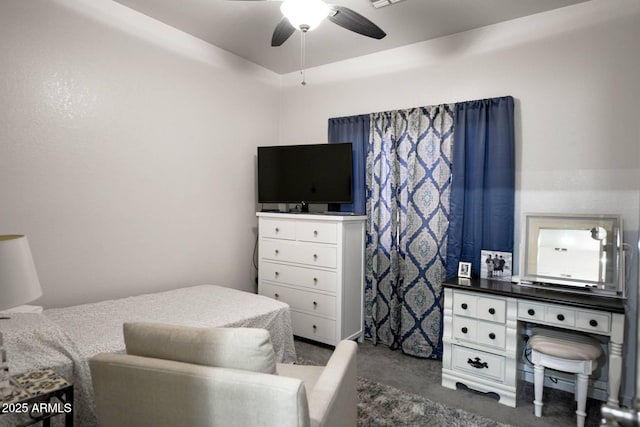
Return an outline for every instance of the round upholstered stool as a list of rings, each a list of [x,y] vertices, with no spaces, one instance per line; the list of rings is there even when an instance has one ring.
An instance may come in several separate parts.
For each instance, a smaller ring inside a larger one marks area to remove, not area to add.
[[[597,366],[597,360],[603,352],[599,342],[595,339],[586,335],[542,328],[533,328],[529,344],[532,350],[531,359],[534,366],[534,408],[535,416],[542,417],[542,399],[544,383],[544,372],[545,368],[576,374],[575,389],[575,399],[577,403],[577,427],[584,427],[586,415],[586,402],[589,377]]]

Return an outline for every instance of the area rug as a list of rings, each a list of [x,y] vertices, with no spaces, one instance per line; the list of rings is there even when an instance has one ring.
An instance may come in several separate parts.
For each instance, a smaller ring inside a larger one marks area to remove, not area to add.
[[[404,392],[398,389],[363,378],[358,376],[357,391],[359,400],[358,409],[358,425],[364,427],[457,427],[509,427],[499,422],[462,410],[448,407],[440,403],[429,400],[421,396]]]

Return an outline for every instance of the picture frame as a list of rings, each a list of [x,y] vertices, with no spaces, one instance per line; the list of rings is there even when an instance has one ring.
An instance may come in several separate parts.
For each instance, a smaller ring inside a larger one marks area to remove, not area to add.
[[[458,277],[465,278],[471,278],[471,265],[473,265],[469,262],[459,262],[458,273]]]
[[[481,260],[480,277],[495,280],[508,281],[512,281],[512,273],[513,269],[512,256],[512,252],[505,252],[489,250],[481,250]]]

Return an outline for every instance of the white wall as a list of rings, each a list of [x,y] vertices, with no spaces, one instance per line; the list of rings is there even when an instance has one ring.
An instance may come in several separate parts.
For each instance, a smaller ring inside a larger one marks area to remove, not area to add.
[[[636,321],[636,291],[638,284],[638,234],[640,215],[640,77],[640,0],[593,0],[588,2],[439,39],[307,70],[307,86],[301,87],[297,72],[284,77],[280,143],[325,142],[327,137],[327,118],[509,95],[516,99],[516,188],[516,247],[519,240],[519,219],[523,212],[604,213],[622,214],[625,222],[625,239],[632,249],[629,275],[630,295],[628,321],[633,325]],[[627,335],[625,373],[635,372],[635,330],[632,326]],[[622,394],[628,404],[633,394],[633,381],[627,381]]]
[[[518,211],[561,211],[615,213],[623,214],[629,230],[637,230],[640,170],[640,50],[637,46],[640,35],[640,2],[636,0],[596,0],[435,40],[307,70],[307,86],[301,87],[297,72],[285,76],[280,142],[284,144],[303,141],[326,142],[328,118],[411,107],[511,95],[516,99]]]
[[[204,283],[214,283],[246,290],[254,290],[251,267],[255,235],[255,146],[277,143],[280,76],[108,0],[3,0],[0,4],[0,152],[0,234],[22,233],[28,236],[44,292],[38,304],[54,307]]]

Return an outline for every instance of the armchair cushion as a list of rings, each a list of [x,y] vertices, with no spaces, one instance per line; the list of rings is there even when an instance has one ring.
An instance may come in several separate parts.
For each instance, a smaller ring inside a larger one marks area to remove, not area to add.
[[[276,374],[276,367],[275,356],[269,332],[265,329],[249,328],[201,328],[142,322],[124,323],[123,330],[127,354],[152,358],[162,359],[215,367],[229,368],[271,374]]]

